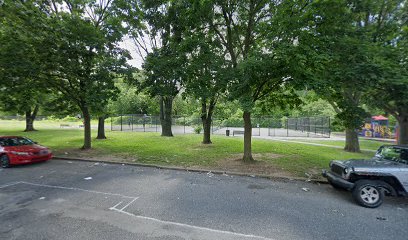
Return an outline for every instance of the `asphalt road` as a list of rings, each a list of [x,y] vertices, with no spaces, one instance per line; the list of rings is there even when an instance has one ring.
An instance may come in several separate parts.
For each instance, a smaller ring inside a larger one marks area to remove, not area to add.
[[[55,160],[49,162],[0,170],[0,239],[81,239],[146,239],[150,240],[203,239],[314,239],[408,239],[408,199],[396,198],[388,198],[379,209],[367,209],[356,205],[348,192],[335,190],[329,186],[289,180],[285,182],[254,178],[188,172],[98,163]]]

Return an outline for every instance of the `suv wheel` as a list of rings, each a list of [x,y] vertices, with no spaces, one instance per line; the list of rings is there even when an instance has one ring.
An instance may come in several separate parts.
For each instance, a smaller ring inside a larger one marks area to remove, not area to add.
[[[10,166],[10,162],[8,157],[7,155],[3,155],[1,156],[0,157],[0,163],[2,168],[8,168]]]
[[[352,192],[352,195],[355,200],[359,205],[370,208],[374,208],[378,207],[382,204],[384,197],[384,192],[380,185],[377,181],[364,180],[361,180],[357,181],[355,186]]]

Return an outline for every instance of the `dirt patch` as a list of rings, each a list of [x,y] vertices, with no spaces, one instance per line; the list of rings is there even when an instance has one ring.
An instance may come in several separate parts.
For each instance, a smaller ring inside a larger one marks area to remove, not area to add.
[[[85,159],[94,160],[108,161],[127,162],[136,162],[138,161],[137,157],[120,156],[111,154],[105,154],[100,152],[100,151],[93,149],[86,150],[74,149],[66,149],[64,150],[54,151],[54,155],[56,156],[63,157],[68,157]]]
[[[242,161],[242,154],[233,154],[226,158],[220,160],[209,166],[199,166],[201,165],[188,166],[188,168],[212,171],[216,171],[235,172],[258,175],[266,175],[278,177],[291,178],[297,177],[293,174],[271,163],[271,160],[280,158],[285,156],[272,153],[253,154],[255,161],[251,163],[246,163]],[[125,162],[130,163],[138,163],[139,159],[135,156],[128,156],[117,154],[107,154],[94,149],[87,150],[71,149],[58,150],[54,152],[54,156],[77,158],[99,161]],[[164,163],[162,162],[151,163],[152,164],[162,165]],[[180,168],[184,166],[176,166]]]
[[[271,175],[279,177],[294,177],[292,174],[266,161],[269,159],[274,159],[279,158],[284,156],[272,153],[263,153],[261,154],[253,154],[254,159],[257,159],[252,163],[246,163],[242,161],[242,154],[234,154],[227,158],[218,161],[212,169],[223,171],[238,172],[253,174]]]

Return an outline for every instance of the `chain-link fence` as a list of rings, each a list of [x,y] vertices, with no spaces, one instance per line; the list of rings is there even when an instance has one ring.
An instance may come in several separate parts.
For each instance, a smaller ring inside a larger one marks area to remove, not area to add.
[[[111,124],[111,131],[124,131],[147,132],[161,132],[160,116],[139,115],[133,114],[122,115],[112,116],[110,120]],[[243,135],[244,127],[243,119],[227,119],[213,118],[211,129],[212,134],[227,135],[225,134],[236,135]],[[202,131],[202,122],[200,118],[195,117],[173,116],[172,119],[172,133],[177,134],[196,133]],[[261,136],[262,127],[266,133],[268,127],[268,123],[265,119],[257,117],[252,119],[253,124],[252,135],[255,136]]]
[[[0,120],[9,121],[24,121],[26,120],[25,116],[19,115],[15,115],[17,116],[0,116]],[[47,116],[36,116],[35,120],[38,121],[42,121],[47,120],[50,118]]]
[[[60,118],[53,116],[36,116],[34,123],[34,128],[66,128],[75,129],[75,128],[79,129],[83,128],[83,119],[77,116],[69,116]],[[15,128],[25,128],[26,120],[25,116],[18,115],[16,116],[0,116],[0,128],[10,127]],[[93,119],[91,122],[92,129],[97,128],[97,119]]]
[[[244,129],[244,122],[242,118],[238,118],[220,119],[214,118],[213,123],[212,130],[213,134],[219,134],[223,135],[227,133],[227,130],[232,136],[239,135],[243,135]],[[268,136],[268,126],[269,128],[271,117],[251,117],[252,131],[252,136]]]
[[[330,137],[330,117],[312,117],[276,119],[267,116],[255,117],[251,118],[253,136],[265,136],[288,137]],[[111,117],[111,131],[160,132],[161,132],[160,118],[158,116],[138,115],[120,115]],[[244,123],[242,118],[213,118],[211,129],[213,134],[224,135],[243,135],[244,131]],[[200,118],[177,116],[172,117],[172,132],[175,134],[182,134],[200,132],[202,129],[202,123]]]
[[[159,116],[140,115],[134,114],[128,114],[124,115],[119,115],[110,117],[111,127],[111,131],[124,131],[147,132],[161,132],[161,125]],[[201,126],[201,119],[199,118],[180,116],[172,116],[172,129],[173,133],[177,134],[194,133],[196,128]]]
[[[314,137],[329,138],[331,133],[330,126],[330,117],[309,117],[291,118],[275,119],[270,121],[270,126],[268,132],[268,136],[283,137]]]
[[[270,137],[330,137],[330,117],[314,117],[286,118],[278,119],[266,116],[256,117],[251,118],[253,136]],[[142,115],[132,114],[120,115],[112,116],[106,119],[105,127],[114,131],[154,132],[162,132],[159,116]],[[235,136],[244,134],[244,122],[242,118],[220,118],[214,117],[211,128],[212,134],[223,135],[230,135]],[[63,118],[58,118],[51,116],[37,116],[34,125],[43,128],[83,128],[83,123],[81,118],[77,116],[70,116]],[[175,134],[185,134],[202,132],[202,121],[199,117],[172,116],[172,132]],[[25,116],[0,116],[0,127],[14,126],[19,127],[23,127],[25,123]],[[96,117],[91,120],[91,127],[96,129],[98,123]]]

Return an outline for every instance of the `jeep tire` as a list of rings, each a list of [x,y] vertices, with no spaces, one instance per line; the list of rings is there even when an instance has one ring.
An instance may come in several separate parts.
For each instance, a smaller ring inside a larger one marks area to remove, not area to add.
[[[352,195],[355,201],[360,205],[364,207],[370,208],[374,208],[378,207],[383,203],[384,195],[384,190],[380,187],[378,186],[381,186],[381,182],[377,181],[365,180],[360,180],[355,183],[355,187],[353,188]]]

